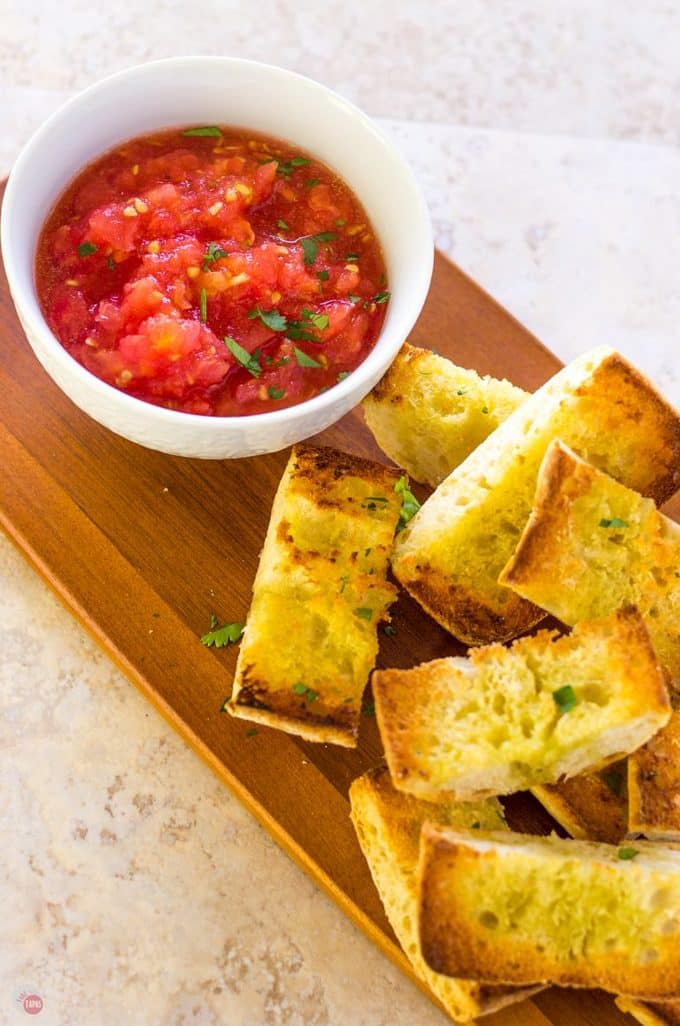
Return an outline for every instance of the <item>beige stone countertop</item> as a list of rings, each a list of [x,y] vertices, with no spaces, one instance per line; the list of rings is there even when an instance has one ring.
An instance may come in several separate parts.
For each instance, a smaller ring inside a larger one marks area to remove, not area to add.
[[[6,173],[31,131],[72,93],[111,71],[160,56],[190,53],[232,54],[276,63],[315,77],[359,104],[391,134],[414,168],[429,201],[438,244],[564,360],[600,343],[615,345],[641,365],[674,402],[680,402],[680,80],[680,7],[670,2],[619,0],[464,0],[416,5],[378,0],[248,4],[235,0],[209,0],[198,6],[172,0],[95,5],[79,0],[0,0],[0,170]],[[437,1026],[447,1021],[290,861],[73,622],[6,539],[0,539],[0,1025],[28,1021],[17,996],[24,990],[42,996],[41,1026]]]

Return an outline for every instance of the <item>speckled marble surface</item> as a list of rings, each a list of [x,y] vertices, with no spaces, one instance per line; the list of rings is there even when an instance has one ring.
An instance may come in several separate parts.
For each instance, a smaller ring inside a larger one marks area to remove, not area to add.
[[[185,52],[226,53],[268,60],[320,78],[378,118],[410,160],[429,198],[438,244],[564,359],[602,342],[613,343],[641,364],[673,400],[680,403],[680,180],[679,7],[671,2],[555,0],[457,0],[421,8],[377,0],[319,5],[208,0],[198,8],[174,0],[121,3],[103,10],[81,0],[64,0],[57,14],[47,0],[0,0],[0,170],[6,172],[29,133],[71,93],[113,70],[147,59]],[[27,1021],[17,995],[36,991],[45,1003],[37,1021],[49,1025],[199,1026],[434,1026],[446,1020],[369,943],[281,852],[77,627],[4,538],[0,542],[0,1024]]]

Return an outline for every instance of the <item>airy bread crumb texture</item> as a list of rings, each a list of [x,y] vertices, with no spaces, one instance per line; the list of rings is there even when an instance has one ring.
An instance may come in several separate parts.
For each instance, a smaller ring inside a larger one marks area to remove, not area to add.
[[[507,640],[533,627],[544,615],[541,609],[498,583],[499,575],[513,553],[530,512],[541,461],[552,439],[561,438],[587,459],[626,484],[661,503],[671,496],[680,483],[680,418],[637,370],[614,351],[602,347],[578,358],[523,403],[443,481],[396,540],[392,569],[401,583],[438,622],[466,644]]]
[[[639,747],[666,723],[671,713],[664,677],[639,614],[631,607],[601,620],[578,625],[571,635],[561,637],[547,631],[516,641],[509,649],[498,644],[473,650],[468,658],[444,658],[407,670],[376,670],[372,683],[379,728],[393,780],[398,788],[432,801],[444,794],[462,800],[512,792],[574,775],[604,765]]]
[[[652,837],[680,838],[680,600],[680,526],[658,512],[653,503],[580,458],[558,440],[550,446],[541,465],[532,512],[512,557],[500,579],[523,597],[530,599],[569,625],[588,617],[606,615],[623,602],[632,602],[640,611],[659,659],[668,674],[671,698],[675,711],[666,728],[629,761],[629,831]]]
[[[466,803],[449,802],[434,806],[398,792],[393,787],[386,766],[365,773],[353,782],[350,789],[351,817],[362,849],[391,925],[417,976],[425,982],[452,1018],[459,1022],[467,1022],[527,996],[534,991],[488,986],[469,980],[459,980],[434,973],[425,963],[420,953],[417,923],[418,899],[417,874],[420,832],[425,820],[462,829],[507,830],[500,805],[494,800]]]
[[[333,450],[299,444],[294,448],[276,496],[253,590],[253,598],[239,652],[232,696],[226,707],[232,715],[269,724],[310,739],[356,747],[362,695],[378,651],[377,629],[397,591],[386,579],[388,557],[401,508],[401,496],[394,491],[399,475],[394,469]]]
[[[479,375],[473,370],[464,369],[433,352],[405,343],[385,375],[364,400],[362,406],[366,422],[383,452],[416,481],[435,487],[528,398],[528,393],[506,381]]]
[[[498,833],[481,836],[427,823],[422,834],[420,922],[422,952],[433,970],[462,977],[473,975],[488,982],[521,984],[550,983],[581,987],[596,987],[642,999],[663,1000],[680,997],[680,851],[641,841],[627,848],[574,840]]]

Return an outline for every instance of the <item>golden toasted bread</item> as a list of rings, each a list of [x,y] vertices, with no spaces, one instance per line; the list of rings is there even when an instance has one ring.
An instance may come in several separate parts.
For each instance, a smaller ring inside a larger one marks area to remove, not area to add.
[[[237,664],[232,697],[225,707],[235,716],[268,724],[312,740],[330,742],[349,747],[356,746],[362,694],[378,651],[377,629],[397,591],[386,579],[388,556],[401,508],[401,496],[394,491],[399,473],[387,467],[333,450],[299,444],[294,448],[276,496],[253,590],[253,596]]]
[[[394,575],[422,606],[444,627],[468,645],[507,640],[529,629],[543,617],[543,610],[498,583],[498,576],[512,554],[531,510],[540,463],[550,442],[558,437],[621,481],[660,502],[669,498],[680,484],[680,417],[659,395],[648,381],[618,354],[604,347],[578,358],[525,401],[466,460],[443,481],[396,540],[392,561]]]
[[[628,814],[626,780],[627,768],[625,761],[613,764],[598,773],[582,774],[556,784],[534,786],[531,791],[555,820],[574,838],[617,844],[625,837],[628,829]]]
[[[680,837],[680,697],[680,527],[657,511],[653,503],[582,460],[560,442],[552,443],[541,465],[533,509],[515,552],[501,575],[502,582],[570,625],[585,617],[605,615],[624,601],[634,602],[645,620],[655,651],[669,676],[671,701],[676,708],[666,728],[629,761],[629,831],[652,837]]]
[[[423,961],[418,945],[416,875],[421,827],[426,820],[463,828],[493,830],[506,829],[500,805],[494,800],[465,804],[450,802],[434,806],[394,790],[386,766],[365,774],[353,782],[350,789],[351,815],[361,847],[397,938],[417,974],[428,986],[454,1020],[466,1022],[528,996],[535,991],[484,986],[471,980],[459,980],[435,974]]]
[[[579,624],[569,637],[546,631],[515,641],[509,649],[498,644],[472,650],[468,658],[443,658],[408,670],[377,670],[372,680],[378,723],[393,781],[398,788],[433,802],[443,794],[462,800],[505,794],[569,777],[610,763],[641,746],[667,722],[671,711],[662,670],[649,641],[648,633],[638,612],[630,608],[598,621]]]
[[[525,984],[548,983],[579,987],[597,987],[643,999],[660,1000],[680,998],[680,851],[645,842],[620,847],[575,840],[503,833],[464,832],[426,823],[422,834],[420,868],[420,931],[422,952],[427,963],[435,972],[501,983]]]
[[[462,368],[435,353],[405,343],[387,372],[362,403],[366,422],[383,452],[415,480],[435,487],[457,466],[528,397],[527,393],[505,380],[479,376],[475,371]]]

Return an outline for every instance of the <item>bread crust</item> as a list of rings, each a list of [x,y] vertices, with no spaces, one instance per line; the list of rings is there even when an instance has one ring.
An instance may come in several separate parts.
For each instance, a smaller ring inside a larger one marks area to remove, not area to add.
[[[523,984],[548,983],[578,987],[596,987],[646,1000],[663,1001],[680,997],[680,946],[678,942],[680,899],[680,853],[643,842],[636,842],[636,858],[622,860],[616,847],[580,841],[499,833],[475,836],[428,823],[422,831],[420,867],[420,943],[427,964],[437,972],[476,977],[490,982]],[[660,906],[654,896],[665,895]],[[626,918],[634,911],[635,922]]]
[[[680,810],[678,806],[680,799],[680,711],[675,709],[667,725],[654,737],[628,759],[629,831],[632,836],[643,835],[653,840],[680,839]]]
[[[627,763],[623,762],[614,764],[600,773],[581,774],[557,784],[536,785],[531,789],[532,793],[556,821],[574,838],[616,844],[624,838],[628,830],[628,811],[626,789]]]
[[[377,463],[334,450],[303,444],[294,447],[277,493],[253,589],[253,599],[239,653],[232,695],[225,708],[234,716],[273,726],[308,739],[355,748],[358,734],[362,694],[378,650],[377,629],[397,591],[386,579],[388,556],[401,507],[401,498],[394,490],[400,472]]]

